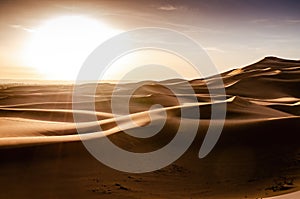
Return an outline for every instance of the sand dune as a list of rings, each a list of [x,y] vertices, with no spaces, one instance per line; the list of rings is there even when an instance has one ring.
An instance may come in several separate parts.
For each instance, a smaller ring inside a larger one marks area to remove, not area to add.
[[[0,192],[0,198],[168,198],[257,198],[283,194],[299,190],[300,160],[299,134],[300,110],[300,61],[286,60],[273,57],[268,57],[255,64],[242,68],[229,71],[222,74],[226,92],[225,100],[216,102],[210,99],[207,84],[212,85],[212,89],[219,90],[215,83],[216,77],[192,80],[188,82],[195,92],[194,96],[187,92],[186,80],[175,79],[158,82],[150,81],[122,84],[114,92],[114,99],[121,100],[128,96],[129,90],[139,84],[138,88],[131,97],[129,110],[131,115],[113,114],[111,109],[112,95],[115,84],[103,83],[97,86],[95,96],[91,96],[88,92],[82,93],[81,102],[76,105],[77,109],[73,110],[72,101],[73,85],[65,84],[25,84],[3,83],[0,87],[0,142],[1,174],[0,185],[6,192]],[[173,138],[180,123],[198,122],[200,126],[195,140],[187,152],[173,164],[161,170],[144,174],[130,174],[116,171],[105,166],[93,158],[82,145],[74,123],[73,112],[83,117],[95,114],[98,120],[81,122],[79,126],[85,133],[81,139],[100,139],[107,135],[111,141],[124,149],[135,152],[148,152],[158,149],[166,144]],[[198,159],[198,152],[209,124],[212,104],[227,105],[226,119],[223,132],[217,144],[211,153],[203,159]],[[158,134],[149,138],[141,139],[126,135],[117,123],[121,124],[128,130],[136,131],[151,122],[158,122],[166,118],[166,123]],[[188,112],[194,107],[198,107],[200,111],[200,118],[191,114],[181,119],[180,109]],[[90,111],[89,106],[94,102],[96,112]],[[92,84],[80,85],[88,91]],[[163,106],[155,109],[149,109],[157,103]],[[196,96],[198,103],[192,103],[191,98]],[[176,97],[168,88],[176,91]],[[180,105],[178,98],[185,103]],[[100,124],[102,131],[98,131]],[[121,103],[115,106],[124,106]],[[131,119],[135,122],[134,126]]]

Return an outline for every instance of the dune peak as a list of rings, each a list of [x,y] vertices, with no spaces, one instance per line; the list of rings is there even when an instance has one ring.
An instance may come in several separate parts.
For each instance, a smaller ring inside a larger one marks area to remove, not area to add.
[[[276,62],[299,62],[300,60],[294,60],[283,58],[278,57],[274,56],[267,56],[260,61],[257,63],[262,62],[271,62],[269,61]]]

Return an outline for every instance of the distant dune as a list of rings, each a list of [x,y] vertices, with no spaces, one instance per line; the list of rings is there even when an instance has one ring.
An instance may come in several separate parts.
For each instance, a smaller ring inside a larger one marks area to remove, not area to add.
[[[229,71],[221,74],[226,92],[226,101],[218,102],[227,104],[226,120],[222,134],[216,146],[208,156],[202,159],[198,159],[198,152],[206,132],[210,118],[212,100],[210,99],[206,83],[214,84],[214,77],[189,81],[196,94],[198,102],[192,106],[199,106],[201,118],[196,118],[192,115],[187,118],[183,118],[183,122],[198,121],[200,125],[196,138],[187,152],[170,166],[157,171],[144,174],[132,174],[116,171],[95,160],[86,150],[80,141],[74,124],[73,111],[82,116],[92,114],[90,111],[81,111],[93,101],[92,96],[83,96],[78,110],[72,110],[72,99],[73,85],[67,84],[39,84],[3,82],[0,86],[0,185],[3,191],[0,192],[0,198],[199,198],[261,198],[298,191],[300,187],[300,110],[300,61],[282,59],[274,57],[267,57],[260,61],[247,67]],[[180,122],[180,108],[187,108],[179,105],[175,95],[163,86],[173,87],[185,103],[189,103],[189,96],[185,96],[185,80],[176,79],[158,82],[151,81],[124,84],[114,93],[114,97],[121,98],[127,95],[127,89],[140,83],[139,89],[132,95],[130,103],[130,114],[141,127],[151,122],[149,107],[155,104],[163,105],[157,112],[167,112],[167,121],[161,132],[151,138],[140,139],[127,135],[117,128],[110,106],[114,84],[104,83],[98,85],[95,99],[96,115],[100,123],[88,122],[84,123],[82,128],[86,133],[82,139],[102,138],[97,129],[99,124],[112,142],[125,149],[136,152],[146,152],[160,148],[172,139]],[[158,113],[153,115],[152,121],[161,119]],[[129,123],[128,118],[123,119],[121,114],[119,119],[125,124]],[[127,125],[128,130],[135,127]],[[88,89],[91,85],[84,85]]]

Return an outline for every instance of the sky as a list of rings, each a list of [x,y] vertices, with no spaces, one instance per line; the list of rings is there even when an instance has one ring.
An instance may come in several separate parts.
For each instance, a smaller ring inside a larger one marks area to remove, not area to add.
[[[141,27],[159,27],[173,29],[187,35],[196,41],[205,49],[209,56],[220,72],[248,65],[269,55],[292,59],[300,59],[300,1],[294,0],[209,0],[187,0],[183,1],[177,0],[155,0],[151,1],[147,0],[130,1],[126,0],[87,0],[83,1],[73,0],[45,0],[41,1],[13,0],[0,0],[0,79],[31,79],[42,78],[37,67],[24,60],[28,46],[36,31],[51,19],[56,17],[74,15],[85,16],[105,24],[112,29],[122,32]]]

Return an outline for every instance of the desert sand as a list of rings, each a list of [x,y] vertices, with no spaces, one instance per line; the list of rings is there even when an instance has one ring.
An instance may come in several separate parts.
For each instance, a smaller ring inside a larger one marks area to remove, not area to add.
[[[249,66],[229,71],[221,74],[226,90],[226,101],[222,102],[227,104],[226,120],[222,134],[214,149],[203,159],[198,159],[198,153],[209,124],[211,103],[204,79],[197,79],[189,81],[196,93],[200,110],[201,118],[183,118],[183,122],[198,121],[200,125],[196,138],[184,155],[171,165],[157,171],[141,174],[134,174],[117,171],[106,166],[90,155],[81,142],[75,127],[72,109],[72,97],[73,85],[59,84],[1,83],[0,88],[0,183],[1,189],[0,198],[149,198],[264,198],[299,191],[300,185],[300,135],[298,131],[300,124],[300,61],[286,60],[273,57],[267,57],[262,60]],[[183,80],[174,80],[158,82],[150,81],[143,82],[130,101],[130,113],[140,126],[149,123],[149,107],[154,104],[163,104],[162,111],[167,109],[167,121],[161,132],[151,138],[143,139],[134,138],[117,129],[110,107],[111,94],[115,84],[99,83],[95,100],[97,119],[111,141],[124,149],[136,152],[146,152],[160,148],[172,139],[180,121],[178,101],[163,85],[168,85],[184,93]],[[98,135],[95,131],[97,123],[87,123],[84,128],[88,136]],[[127,94],[125,90],[133,84],[123,84],[115,96],[120,97]],[[86,100],[79,105],[83,108],[91,101],[91,97],[86,96]],[[83,115],[92,113],[88,111],[73,110]],[[205,81],[213,82],[214,76]]]

